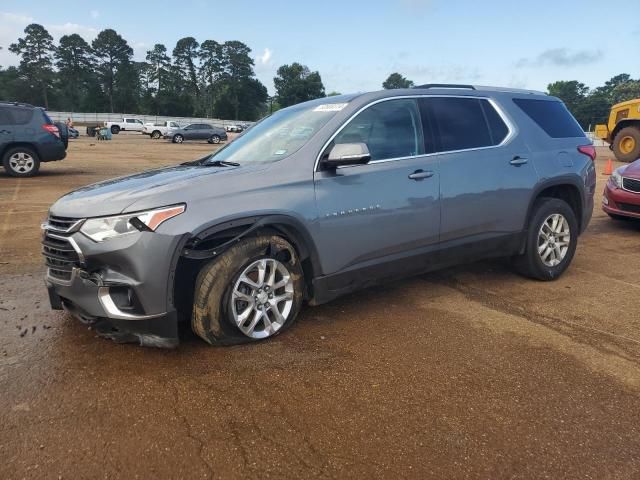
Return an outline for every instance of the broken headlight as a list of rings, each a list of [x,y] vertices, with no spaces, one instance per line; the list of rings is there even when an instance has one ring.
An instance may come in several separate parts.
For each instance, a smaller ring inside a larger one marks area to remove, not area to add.
[[[110,238],[119,237],[133,233],[143,231],[154,231],[164,222],[184,212],[186,208],[185,204],[162,208],[129,214],[115,216],[96,218],[91,218],[85,221],[80,230],[85,235],[96,242],[101,242]]]

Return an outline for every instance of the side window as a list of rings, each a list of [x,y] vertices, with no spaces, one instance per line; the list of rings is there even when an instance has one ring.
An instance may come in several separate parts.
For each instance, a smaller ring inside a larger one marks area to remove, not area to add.
[[[474,98],[440,97],[434,97],[426,100],[430,112],[435,121],[437,135],[439,142],[438,151],[452,151],[492,146],[493,143],[480,99]]]
[[[493,145],[498,145],[503,142],[509,133],[509,129],[502,118],[491,103],[487,100],[480,100],[489,129]]]
[[[10,114],[13,118],[14,124],[19,125],[24,125],[30,122],[33,117],[34,108],[28,108],[12,107],[14,108],[9,108]]]
[[[584,138],[585,134],[581,127],[562,102],[555,100],[523,99],[514,97],[513,101],[517,106],[552,138],[570,138],[579,137]]]
[[[420,116],[415,99],[398,99],[380,102],[368,108],[355,117],[334,139],[334,143],[366,143],[370,152],[372,161],[414,156],[424,154],[424,149]]]
[[[8,108],[1,108],[0,106],[0,125],[13,125],[13,119],[10,113]]]

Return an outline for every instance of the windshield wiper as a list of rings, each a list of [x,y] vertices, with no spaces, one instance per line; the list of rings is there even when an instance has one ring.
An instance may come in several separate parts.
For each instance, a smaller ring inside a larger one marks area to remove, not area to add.
[[[211,161],[203,162],[202,165],[207,166],[218,166],[227,167],[232,166],[236,167],[241,165],[237,162],[233,162],[221,160],[215,160]]]

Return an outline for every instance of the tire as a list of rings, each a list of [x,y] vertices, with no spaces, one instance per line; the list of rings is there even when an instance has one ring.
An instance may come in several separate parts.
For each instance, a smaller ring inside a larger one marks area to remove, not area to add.
[[[632,162],[639,158],[640,158],[640,128],[632,126],[621,129],[615,136],[613,144],[613,151],[617,160],[624,162]]]
[[[184,138],[182,135],[178,134],[179,135],[175,135],[172,139],[173,144],[174,143],[178,143],[179,144],[183,143],[184,139]]]
[[[116,125],[112,125],[110,129],[112,134],[119,134],[121,129],[120,128],[120,127]]]
[[[161,132],[156,130],[154,131],[153,131],[150,137],[153,139],[157,139],[161,138]]]
[[[3,156],[3,166],[8,175],[15,177],[29,177],[34,176],[38,173],[40,165],[40,161],[36,152],[30,148],[21,146],[8,149]]]
[[[219,135],[212,135],[209,140],[209,143],[214,144],[219,144],[221,141],[221,139]]]
[[[245,239],[232,247],[226,252],[203,267],[196,278],[192,319],[192,328],[195,333],[211,345],[231,345],[259,341],[280,334],[294,323],[303,302],[304,281],[302,269],[294,248],[283,238],[276,236],[260,236]],[[258,283],[257,270],[251,270],[258,263],[265,265],[264,281],[260,288],[244,282],[241,277]],[[276,273],[270,284],[276,287],[268,290],[271,271]],[[282,273],[280,266],[289,273],[288,280]],[[277,287],[279,282],[286,282],[286,286]],[[274,312],[274,308],[279,312],[280,320]],[[281,298],[280,302],[274,303],[276,298]],[[246,318],[241,318],[248,311]]]
[[[523,275],[534,279],[546,281],[554,280],[561,276],[571,263],[576,249],[579,230],[575,213],[565,201],[555,198],[539,198],[534,204],[527,230],[527,235],[524,253],[514,258],[514,264],[517,270]],[[544,224],[547,223],[544,232],[550,232],[549,224],[553,225],[553,219],[560,215],[565,220],[564,224],[558,223],[558,230],[568,231],[568,242],[566,233],[552,232],[551,242],[547,241],[547,247],[539,253],[539,249],[545,246],[545,240],[541,232]],[[561,242],[566,242],[566,249],[561,246]],[[557,245],[557,248],[550,248],[548,244]],[[558,263],[554,264],[554,258]],[[563,224],[566,228],[562,229]],[[546,259],[542,259],[546,255]]]

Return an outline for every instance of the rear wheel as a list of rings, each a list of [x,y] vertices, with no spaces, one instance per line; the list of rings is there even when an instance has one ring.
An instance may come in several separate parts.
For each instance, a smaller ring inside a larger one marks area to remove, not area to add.
[[[184,138],[182,135],[178,134],[174,136],[172,140],[174,144],[175,143],[179,143],[179,144],[183,143],[184,139]]]
[[[215,144],[219,144],[221,140],[220,136],[218,135],[212,135],[209,140],[208,143]]]
[[[156,130],[152,132],[151,137],[153,139],[159,139],[161,136],[161,132]]]
[[[578,225],[574,211],[565,201],[555,198],[540,198],[535,202],[531,218],[528,227],[525,250],[523,254],[515,258],[515,266],[523,275],[540,280],[553,280],[557,278],[567,269],[573,258],[577,244],[578,230]]]
[[[262,236],[243,240],[203,268],[196,279],[192,325],[193,331],[207,342],[214,345],[226,345],[250,342],[265,339],[279,334],[293,323],[302,305],[304,284],[302,270],[295,250],[286,240],[277,236]]]
[[[39,170],[40,163],[38,155],[31,149],[27,147],[16,147],[8,150],[3,157],[3,165],[5,170],[10,176],[17,177],[30,177],[36,175]]]
[[[114,126],[111,126],[111,133],[114,134],[119,134],[120,130],[120,127],[116,125],[112,125]]]
[[[632,127],[627,127],[620,130],[615,137],[613,145],[613,150],[616,157],[619,161],[628,162],[634,161],[640,157],[640,128],[630,126]]]

